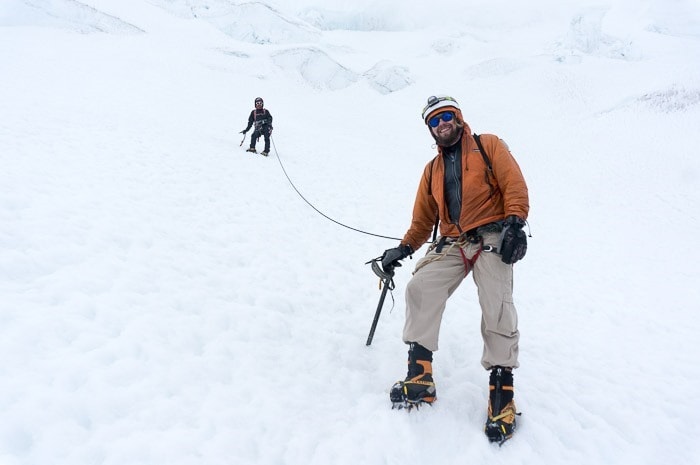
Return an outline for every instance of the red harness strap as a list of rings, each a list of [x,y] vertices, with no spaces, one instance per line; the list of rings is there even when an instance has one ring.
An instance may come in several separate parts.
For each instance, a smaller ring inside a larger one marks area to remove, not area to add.
[[[461,246],[459,249],[464,263],[466,274],[468,275],[474,265],[476,261],[479,257],[483,249],[483,241],[480,241],[479,246],[480,244],[479,248],[471,259],[467,258]]]

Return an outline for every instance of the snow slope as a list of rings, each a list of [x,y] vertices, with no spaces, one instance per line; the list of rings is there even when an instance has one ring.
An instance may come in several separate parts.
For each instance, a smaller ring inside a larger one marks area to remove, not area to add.
[[[259,464],[530,463],[607,464],[699,463],[700,450],[693,438],[694,413],[700,406],[697,364],[700,299],[696,229],[700,227],[700,131],[700,6],[692,0],[541,2],[516,7],[507,2],[330,1],[242,2],[191,0],[3,0],[0,13],[0,464]],[[515,372],[516,396],[522,415],[517,436],[499,449],[483,437],[488,377],[480,365],[479,307],[470,277],[449,301],[434,364],[439,399],[433,407],[409,414],[389,410],[388,387],[405,374],[406,348],[402,342],[403,293],[415,260],[399,269],[370,348],[364,345],[380,292],[367,262],[398,242],[342,227],[315,212],[295,191],[335,221],[376,235],[400,238],[408,227],[419,173],[435,152],[419,113],[428,95],[443,93],[457,97],[474,132],[498,134],[507,141],[527,178],[531,199],[529,255],[516,266],[515,295],[521,330],[521,368]],[[246,153],[241,133],[258,95],[274,117],[273,150],[268,159]]]

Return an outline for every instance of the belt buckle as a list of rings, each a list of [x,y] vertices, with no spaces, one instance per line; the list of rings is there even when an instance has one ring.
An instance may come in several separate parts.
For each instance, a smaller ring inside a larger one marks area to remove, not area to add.
[[[471,234],[466,237],[467,241],[472,244],[477,244],[481,242],[481,236],[477,234]]]

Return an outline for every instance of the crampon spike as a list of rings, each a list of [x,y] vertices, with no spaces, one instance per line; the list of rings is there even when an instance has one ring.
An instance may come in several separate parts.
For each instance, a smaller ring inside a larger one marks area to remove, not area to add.
[[[407,400],[396,402],[392,402],[392,410],[394,409],[401,410],[405,410],[409,412],[414,409],[419,410],[422,406],[427,404],[433,406],[430,403],[422,401],[415,402],[411,402]]]

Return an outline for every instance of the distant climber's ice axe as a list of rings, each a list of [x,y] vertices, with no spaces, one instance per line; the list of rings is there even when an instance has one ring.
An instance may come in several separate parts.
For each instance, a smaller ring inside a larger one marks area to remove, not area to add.
[[[241,146],[242,146],[243,142],[244,142],[247,135],[247,133],[245,132],[243,132],[244,136],[240,144],[238,145]]]
[[[387,292],[394,289],[395,287],[393,280],[394,273],[393,268],[386,270],[382,269],[380,265],[382,257],[378,257],[367,262],[366,264],[371,264],[372,269],[376,275],[380,278],[383,285],[382,287],[382,291],[374,317],[366,343],[366,346],[371,345],[376,328],[381,312]]]

